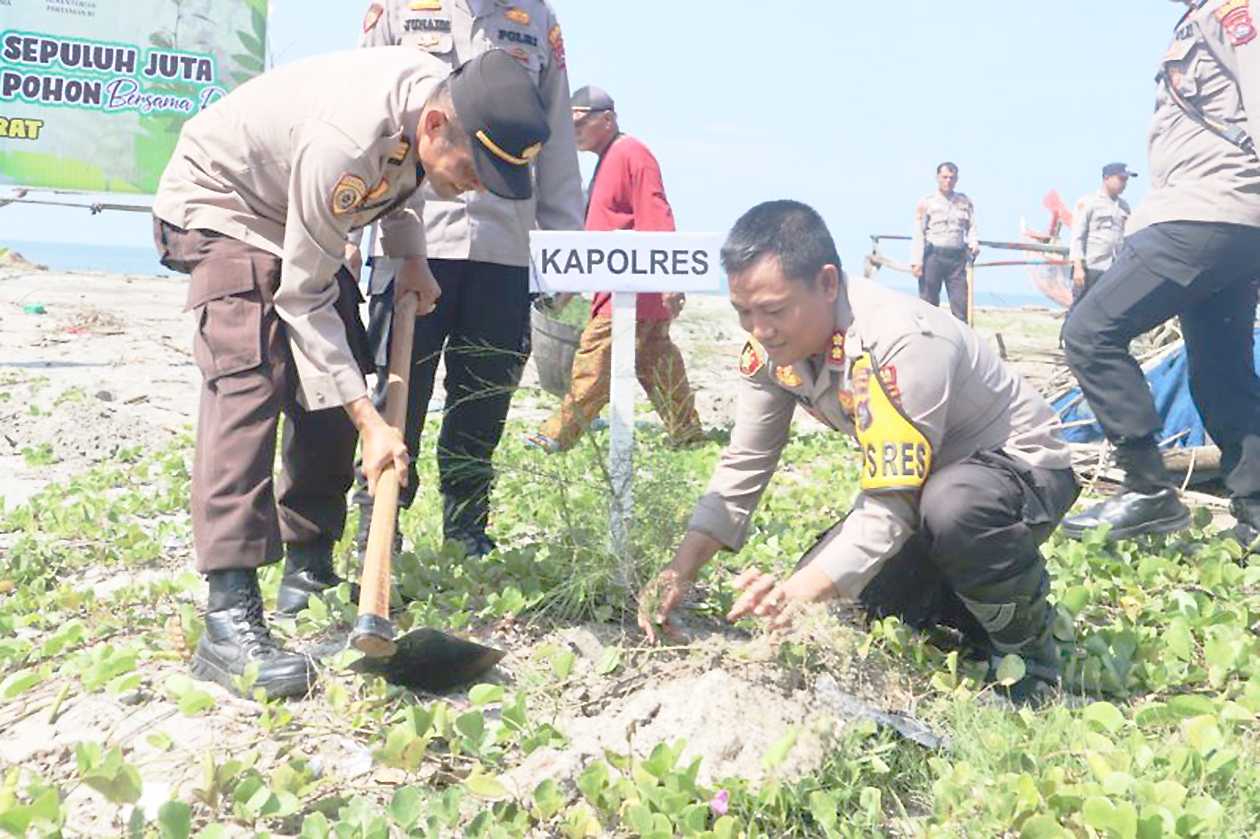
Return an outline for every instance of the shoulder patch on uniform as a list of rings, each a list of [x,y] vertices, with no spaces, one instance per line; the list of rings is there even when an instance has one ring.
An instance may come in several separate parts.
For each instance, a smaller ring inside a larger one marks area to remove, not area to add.
[[[767,357],[764,349],[756,339],[749,337],[741,353],[739,369],[744,376],[751,377],[755,375],[765,366]]]
[[[531,17],[526,10],[515,7],[511,7],[505,13],[505,17],[510,21],[519,25],[526,26],[531,23]]]
[[[776,381],[781,385],[787,388],[798,388],[804,383],[801,378],[791,366],[783,365],[777,365],[774,372]]]
[[[384,12],[383,7],[378,3],[373,3],[368,8],[363,21],[363,33],[368,33],[377,25]]]
[[[563,35],[559,24],[554,24],[548,32],[548,41],[551,48],[553,59],[559,69],[566,69],[566,55]]]
[[[339,216],[353,212],[366,200],[369,191],[366,182],[359,176],[349,173],[345,173],[338,180],[332,191],[330,199],[330,206],[333,214]]]
[[[1233,46],[1238,47],[1254,41],[1258,33],[1250,13],[1249,0],[1229,0],[1213,11],[1214,17],[1220,22],[1225,35]]]
[[[933,455],[930,442],[902,412],[889,393],[895,386],[896,375],[894,367],[884,366],[877,375],[872,375],[873,361],[868,353],[855,362],[852,376],[855,427],[862,454],[861,489],[865,492],[875,493],[891,491],[918,490],[923,486],[930,471]],[[886,382],[890,377],[894,384],[891,388]]]

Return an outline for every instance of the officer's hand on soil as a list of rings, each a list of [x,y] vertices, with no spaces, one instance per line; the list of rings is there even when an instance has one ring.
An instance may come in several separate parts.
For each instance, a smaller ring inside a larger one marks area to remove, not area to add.
[[[683,600],[694,582],[694,576],[688,576],[671,566],[665,569],[642,589],[638,597],[638,607],[637,622],[650,643],[657,643],[661,640],[668,640],[677,642],[685,640],[683,633],[672,621],[671,613]]]
[[[662,294],[662,301],[669,312],[672,320],[679,317],[685,305],[686,299],[686,295],[682,293],[672,292]]]
[[[417,312],[419,316],[427,315],[435,309],[437,300],[441,293],[441,289],[432,274],[425,258],[413,257],[404,260],[397,276],[395,303],[396,307],[406,294],[415,294],[418,299]]]
[[[367,479],[369,493],[374,495],[377,481],[384,469],[392,463],[399,478],[400,485],[405,486],[407,482],[407,469],[409,457],[401,432],[379,419],[369,422],[360,429],[363,468]]]
[[[923,274],[923,266],[920,264],[911,264],[911,271],[912,275],[916,278],[922,278]]]
[[[797,615],[810,603],[830,599],[835,593],[831,580],[825,573],[812,565],[806,565],[781,584],[775,576],[756,569],[747,569],[736,578],[733,585],[743,593],[728,612],[727,619],[732,622],[745,617],[759,617],[766,620],[769,629],[777,631],[789,628]]]

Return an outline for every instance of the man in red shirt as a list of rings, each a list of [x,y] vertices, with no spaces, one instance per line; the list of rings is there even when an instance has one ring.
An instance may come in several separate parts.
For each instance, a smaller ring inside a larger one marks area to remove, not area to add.
[[[675,231],[673,212],[666,198],[658,162],[644,144],[620,131],[612,98],[600,88],[587,85],[572,95],[571,104],[578,149],[597,153],[599,161],[589,189],[585,225],[587,231],[633,230],[642,231]],[[670,321],[679,315],[686,299],[683,294],[641,293],[637,295],[636,373],[675,446],[697,442],[703,435],[681,353],[669,336]],[[572,370],[570,390],[559,408],[528,441],[552,453],[571,448],[609,400],[612,344],[611,293],[600,292],[593,299],[591,318],[582,334]]]

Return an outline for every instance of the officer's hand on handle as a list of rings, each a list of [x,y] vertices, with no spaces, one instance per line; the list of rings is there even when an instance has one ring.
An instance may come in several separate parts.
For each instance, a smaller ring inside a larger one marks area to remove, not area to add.
[[[667,292],[662,295],[662,301],[669,312],[672,320],[679,317],[685,305],[686,297],[685,293],[673,292]]]
[[[921,279],[923,275],[923,264],[911,264],[911,272],[914,277],[918,279]]]
[[[422,316],[429,314],[435,309],[437,300],[441,294],[441,290],[428,265],[427,260],[421,257],[409,257],[403,261],[396,280],[395,308],[407,293],[415,294],[418,298],[417,315]]]
[[[390,426],[378,416],[377,420],[369,422],[360,430],[363,468],[367,479],[369,493],[374,495],[377,482],[385,468],[392,464],[398,475],[400,486],[406,486],[408,477],[407,469],[409,458],[406,446],[400,431]]]
[[[1079,290],[1083,289],[1086,281],[1086,271],[1082,264],[1078,263],[1073,267],[1072,278],[1074,286]]]

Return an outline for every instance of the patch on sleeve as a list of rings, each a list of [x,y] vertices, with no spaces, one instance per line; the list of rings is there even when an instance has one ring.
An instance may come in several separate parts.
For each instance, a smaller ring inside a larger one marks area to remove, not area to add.
[[[384,10],[382,6],[378,3],[374,3],[369,6],[363,21],[363,33],[369,33],[378,23],[383,14]]]
[[[560,69],[566,69],[566,55],[564,41],[561,29],[558,23],[550,28],[548,35],[548,40],[556,66]]]
[[[863,458],[860,485],[863,491],[872,493],[921,489],[926,480],[933,462],[930,442],[901,411],[886,391],[886,371],[892,371],[892,378],[895,384],[895,368],[883,367],[878,375],[871,375],[873,363],[869,354],[855,361],[853,375],[856,431]]]
[[[1257,31],[1250,12],[1249,0],[1228,0],[1212,13],[1221,24],[1225,35],[1229,40],[1232,46],[1238,47],[1249,43],[1257,37]]]
[[[751,377],[757,374],[766,364],[766,354],[763,348],[756,339],[749,337],[741,353],[739,370],[744,376]]]
[[[334,215],[339,216],[354,212],[366,199],[369,191],[367,185],[363,179],[347,172],[341,176],[332,190],[330,201],[330,206]]]

